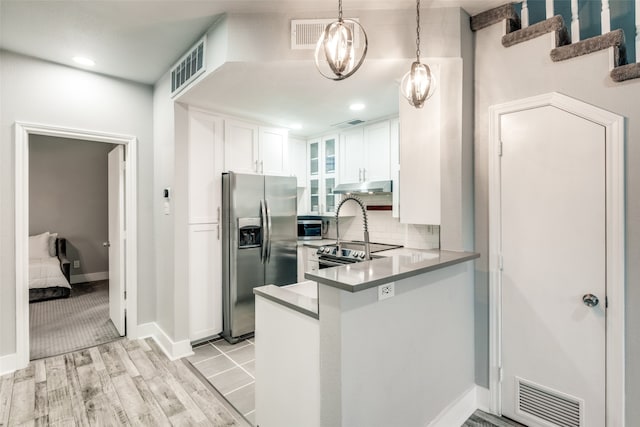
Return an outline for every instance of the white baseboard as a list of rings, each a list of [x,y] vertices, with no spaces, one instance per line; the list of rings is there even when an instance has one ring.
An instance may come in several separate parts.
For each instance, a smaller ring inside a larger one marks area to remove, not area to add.
[[[80,283],[98,281],[103,280],[107,280],[109,277],[109,271],[104,271],[102,272],[98,272],[83,274],[71,275],[70,280],[71,284],[75,284]]]
[[[428,427],[447,427],[463,425],[466,420],[472,415],[475,410],[479,408],[478,403],[478,396],[483,393],[478,391],[480,387],[476,385],[471,387],[450,404],[433,420],[428,425]]]
[[[16,366],[17,358],[15,353],[14,353],[3,356],[0,356],[0,376],[10,373],[14,372],[16,370]]]
[[[175,360],[193,355],[191,344],[188,339],[175,342],[163,331],[157,323],[153,322],[138,325],[137,332],[137,338],[145,338],[149,337],[153,338],[170,360]]]

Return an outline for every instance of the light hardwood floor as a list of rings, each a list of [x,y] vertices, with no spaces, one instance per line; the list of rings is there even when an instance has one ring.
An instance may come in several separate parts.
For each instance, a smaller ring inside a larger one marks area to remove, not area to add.
[[[95,425],[106,426],[173,426],[191,425],[206,426],[249,426],[212,388],[202,381],[182,360],[170,361],[152,339],[140,340],[122,340],[67,354],[34,361],[25,369],[0,377],[0,426],[91,426]]]

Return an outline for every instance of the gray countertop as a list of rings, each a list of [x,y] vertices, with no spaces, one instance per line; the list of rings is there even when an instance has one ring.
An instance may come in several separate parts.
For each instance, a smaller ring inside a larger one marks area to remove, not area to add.
[[[478,258],[480,254],[472,252],[460,252],[440,250],[420,250],[405,248],[401,248],[376,253],[384,257],[378,259],[332,268],[319,270],[315,272],[305,272],[305,278],[317,282],[351,292],[358,292],[369,288],[403,279]]]
[[[254,294],[258,295],[318,320],[318,302],[316,282],[351,292],[358,292],[369,288],[407,278],[478,258],[480,254],[472,252],[460,252],[440,250],[425,250],[406,248],[399,248],[376,253],[384,257],[378,259],[306,273],[305,277],[308,281],[281,287],[270,285],[254,288]],[[318,240],[311,243],[305,241],[304,246],[315,247],[336,243],[332,240]]]
[[[254,288],[254,294],[258,295],[294,310],[311,317],[318,319],[317,283],[311,281],[308,281],[281,287],[274,285],[267,285]]]

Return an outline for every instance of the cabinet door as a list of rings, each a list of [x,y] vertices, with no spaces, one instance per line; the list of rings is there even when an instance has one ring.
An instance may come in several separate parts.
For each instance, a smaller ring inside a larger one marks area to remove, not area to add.
[[[288,170],[288,133],[287,129],[275,128],[259,127],[259,173],[267,175],[289,175]]]
[[[189,225],[189,284],[188,288],[189,294],[189,339],[192,341],[212,336],[218,334],[222,331],[222,297],[221,274],[221,251],[220,230],[218,224]]]
[[[356,183],[363,180],[364,156],[364,135],[362,127],[341,133],[340,138],[340,149],[339,162],[340,166],[339,175],[341,183]]]
[[[313,140],[308,142],[308,188],[308,192],[307,196],[309,213],[316,214],[320,213],[320,160],[320,140]]]
[[[224,159],[224,169],[227,171],[233,171],[239,173],[258,173],[258,157],[259,153],[258,146],[258,127],[254,125],[234,120],[225,120]]]
[[[337,134],[322,138],[321,152],[322,164],[322,173],[320,185],[320,213],[322,214],[335,212],[337,205],[338,196],[332,192],[338,183],[337,175],[338,167],[338,143]]]
[[[288,144],[289,148],[289,156],[290,174],[296,176],[297,180],[297,187],[307,187],[307,143],[303,140],[295,138],[289,138]]]
[[[392,205],[392,218],[399,218],[400,215],[399,210],[399,196],[400,192],[399,181],[400,164],[399,143],[399,120],[398,118],[390,120],[390,148],[391,178],[393,182]]]
[[[306,248],[302,245],[298,245],[297,250],[297,282],[301,282],[305,281],[304,275],[306,268],[307,261],[305,256],[306,254]]]
[[[364,126],[364,142],[365,146],[364,150],[365,156],[365,160],[363,181],[374,181],[387,180],[391,179],[390,164],[390,126],[388,120],[368,126]]]
[[[424,104],[423,108],[417,109],[409,105],[404,99],[400,99],[399,117],[400,123],[400,222],[410,224],[427,224],[440,225],[441,193],[440,177],[441,172],[440,149],[441,122],[440,117],[441,106],[440,99],[441,90],[436,90],[430,100]],[[441,82],[440,75],[436,74],[437,81]]]
[[[188,217],[191,224],[220,222],[221,197],[221,174],[223,170],[222,147],[222,119],[206,113],[195,110],[189,110],[188,164],[187,172],[188,176]]]

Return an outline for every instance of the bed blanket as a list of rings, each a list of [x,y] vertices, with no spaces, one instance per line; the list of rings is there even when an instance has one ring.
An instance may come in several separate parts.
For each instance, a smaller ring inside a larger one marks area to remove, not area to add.
[[[33,258],[29,260],[29,289],[57,287],[71,288],[63,274],[60,266],[60,262],[57,257],[51,257],[47,258]]]

